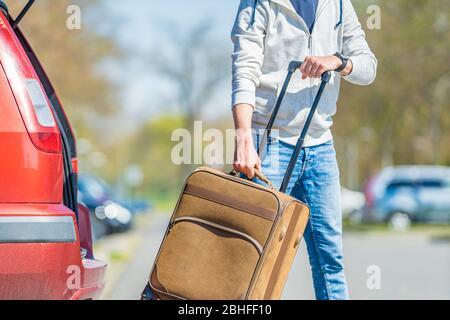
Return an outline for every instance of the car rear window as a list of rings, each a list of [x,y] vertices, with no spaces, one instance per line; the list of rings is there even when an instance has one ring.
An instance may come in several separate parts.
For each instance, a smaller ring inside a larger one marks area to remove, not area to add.
[[[423,180],[418,183],[419,187],[426,188],[443,188],[445,185],[445,181],[443,180]]]
[[[395,181],[389,184],[387,189],[390,190],[402,188],[413,188],[415,185],[416,184],[412,181]]]
[[[450,181],[441,180],[437,179],[427,179],[425,180],[415,180],[417,181],[410,180],[394,181],[389,184],[387,189],[390,191],[397,189],[404,188],[441,188],[450,187]]]

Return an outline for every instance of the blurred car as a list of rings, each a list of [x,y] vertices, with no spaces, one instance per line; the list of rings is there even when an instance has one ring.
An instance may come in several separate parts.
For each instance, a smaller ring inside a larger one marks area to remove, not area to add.
[[[152,208],[152,205],[149,201],[145,200],[122,200],[120,203],[130,210],[133,214],[142,214],[149,213]]]
[[[68,119],[51,83],[38,59],[18,26],[19,20],[13,20],[9,14],[5,3],[0,0],[0,153],[2,157],[0,167],[0,300],[64,300],[68,299],[91,300],[99,297],[102,292],[106,263],[94,260],[89,211],[77,202],[77,165],[76,142]],[[75,274],[79,277],[74,286],[71,282]],[[25,9],[20,16],[26,15]]]
[[[100,238],[105,235],[129,230],[132,226],[133,218],[131,211],[116,200],[110,187],[101,179],[92,175],[81,174],[78,181],[79,200],[87,206],[91,213],[93,223],[93,232],[95,238]]]
[[[406,166],[404,167],[393,167],[385,169],[379,174],[371,179],[366,188],[366,204],[363,215],[363,220],[370,222],[386,222],[396,229],[404,229],[409,227],[413,222],[424,223],[450,223],[450,167],[416,166]]]
[[[364,193],[355,191],[342,187],[341,194],[341,199],[343,215],[344,218],[350,218],[352,219],[358,216],[365,204],[365,197]]]

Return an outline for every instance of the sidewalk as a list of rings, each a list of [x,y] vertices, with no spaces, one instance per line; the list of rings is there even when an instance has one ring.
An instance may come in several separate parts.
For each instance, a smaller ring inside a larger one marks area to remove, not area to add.
[[[94,250],[96,258],[108,262],[108,267],[105,280],[106,284],[101,299],[108,300],[135,300],[140,298],[141,292],[145,286],[155,255],[159,247],[159,243],[168,222],[169,215],[162,213],[150,213],[150,214],[137,217],[134,229],[127,233],[113,235],[97,241]]]

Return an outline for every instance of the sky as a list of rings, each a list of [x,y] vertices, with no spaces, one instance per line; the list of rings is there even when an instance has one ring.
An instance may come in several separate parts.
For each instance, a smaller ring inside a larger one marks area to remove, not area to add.
[[[124,117],[142,119],[142,115],[150,117],[161,112],[161,102],[166,100],[171,94],[171,87],[165,83],[154,73],[143,64],[142,55],[156,48],[165,41],[164,28],[177,28],[181,30],[189,30],[201,21],[209,20],[214,24],[210,34],[218,41],[223,41],[224,46],[231,56],[232,48],[230,33],[237,11],[239,0],[134,0],[121,1],[113,0],[105,0],[106,16],[106,31],[114,33],[115,38],[126,52],[129,58],[127,62],[123,61],[108,63],[106,69],[107,74],[119,81],[123,89],[120,93],[124,108]],[[204,116],[208,117],[229,113],[230,95],[230,86],[225,86],[217,94],[212,102],[218,110],[212,110]],[[231,59],[224,63],[230,63]]]
[[[119,36],[122,41],[132,44],[136,44],[137,40],[134,36],[136,30],[141,30],[144,32],[139,39],[144,44],[148,44],[153,42],[161,36],[160,32],[161,24],[171,23],[184,28],[188,28],[193,26],[199,21],[206,19],[210,19],[214,21],[216,28],[214,30],[218,37],[224,37],[225,42],[229,40],[229,35],[236,13],[239,4],[239,0],[141,0],[129,0],[125,1],[105,0],[110,11],[109,14],[123,18]]]

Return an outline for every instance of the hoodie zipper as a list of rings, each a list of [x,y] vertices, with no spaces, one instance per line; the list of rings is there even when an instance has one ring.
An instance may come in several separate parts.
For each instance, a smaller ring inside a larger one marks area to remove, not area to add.
[[[313,36],[314,32],[316,29],[316,23],[317,21],[325,10],[325,9],[331,0],[323,0],[323,3],[318,3],[322,6],[318,7],[315,19],[314,27],[312,31],[313,32],[310,32],[306,25],[305,21],[300,17],[306,27],[307,33],[308,31],[309,40],[308,47],[309,51],[309,55],[312,56],[314,55],[313,48]],[[314,79],[311,78],[310,80],[309,101],[309,105],[312,105],[314,100]]]
[[[308,39],[308,45],[309,55],[312,56],[313,54],[313,35],[316,28],[312,29],[312,33],[309,29],[304,20],[297,12],[292,6],[288,0],[289,5],[285,4],[284,3],[284,7],[285,7],[293,12],[299,20],[303,26],[303,28],[307,35]],[[316,17],[315,18],[315,23],[318,20],[331,0],[319,0],[319,6],[320,5],[317,9]],[[309,101],[309,105],[312,105],[314,98],[313,88],[314,84],[314,80],[310,79]],[[255,0],[255,4],[257,4],[257,0]]]
[[[313,52],[312,46],[312,42],[313,38],[312,39],[312,34],[314,32],[314,28],[312,32],[310,31],[303,18],[299,15],[297,11],[292,8],[291,9],[297,17],[303,26],[303,28],[308,38],[308,45],[309,55],[312,56]],[[313,96],[312,91],[313,81],[314,80],[310,79],[310,90],[308,90],[309,94],[308,95],[309,105],[313,104],[312,103]],[[316,21],[319,16],[319,15],[323,10],[322,8],[321,11],[316,14]]]
[[[306,24],[306,23],[302,17],[296,13],[298,17],[302,23],[307,34],[308,38],[308,45],[309,55],[312,56],[313,54],[312,42],[313,40],[312,33],[315,33],[313,28],[313,32],[310,31]],[[309,105],[312,105],[313,94],[312,89],[314,82],[313,84],[313,79],[309,79],[310,85],[310,90],[308,90],[309,94],[308,101],[309,99]],[[317,14],[316,16],[316,20],[318,18]]]
[[[294,10],[295,13],[301,22],[308,37],[308,45],[309,55],[312,56],[313,54],[313,49],[312,45],[313,39],[313,34],[315,30],[315,26],[311,33],[306,23],[302,17]],[[318,10],[316,14],[315,21],[317,21],[320,16],[323,12],[327,5],[330,0],[324,0],[325,2],[326,3],[322,3]],[[313,90],[314,80],[310,79],[309,101],[309,105],[312,105],[313,101]]]

